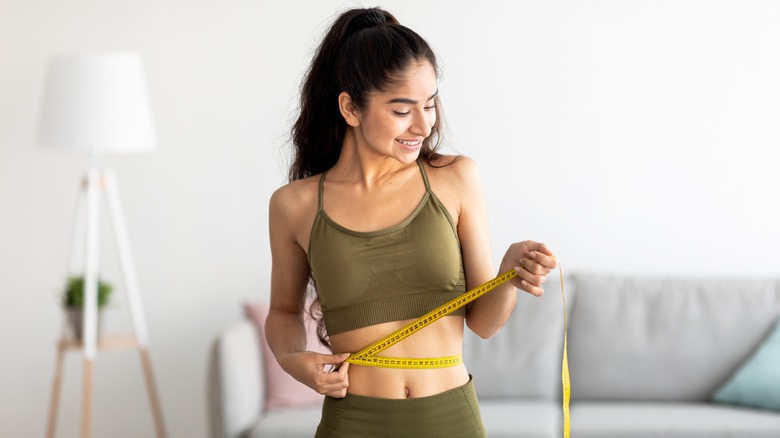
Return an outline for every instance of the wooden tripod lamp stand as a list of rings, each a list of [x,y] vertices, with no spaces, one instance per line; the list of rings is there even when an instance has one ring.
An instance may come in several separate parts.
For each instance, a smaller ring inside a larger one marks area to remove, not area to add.
[[[158,437],[166,436],[161,410],[149,354],[149,340],[135,270],[114,173],[99,166],[98,159],[101,154],[143,152],[153,150],[157,145],[141,60],[136,53],[104,53],[97,54],[54,57],[49,63],[39,130],[39,143],[42,147],[86,153],[90,158],[90,167],[83,183],[75,227],[72,258],[70,266],[71,274],[84,276],[83,330],[81,340],[69,338],[64,334],[58,345],[57,361],[47,428],[47,437],[54,437],[64,355],[68,349],[81,350],[83,354],[82,437],[91,437],[92,389],[93,365],[99,351],[134,347],[139,350]],[[116,336],[98,340],[97,309],[98,296],[100,193],[106,194],[135,336]]]

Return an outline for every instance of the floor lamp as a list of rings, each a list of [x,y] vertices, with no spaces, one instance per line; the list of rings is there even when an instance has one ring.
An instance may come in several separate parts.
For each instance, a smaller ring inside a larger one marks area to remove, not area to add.
[[[47,437],[53,437],[56,429],[57,409],[61,383],[64,352],[69,349],[79,349],[83,352],[82,437],[91,437],[92,389],[93,363],[100,349],[137,348],[140,354],[158,437],[166,436],[156,385],[154,381],[149,353],[149,340],[137,280],[115,176],[111,170],[101,167],[97,161],[102,154],[146,152],[156,148],[156,140],[141,59],[135,53],[103,53],[55,57],[49,61],[40,121],[38,142],[41,147],[82,153],[89,158],[89,168],[82,184],[76,216],[70,267],[71,274],[84,274],[83,330],[81,343],[63,336],[58,345],[57,361],[47,428]],[[100,194],[106,196],[135,336],[97,341],[97,299],[99,260]]]

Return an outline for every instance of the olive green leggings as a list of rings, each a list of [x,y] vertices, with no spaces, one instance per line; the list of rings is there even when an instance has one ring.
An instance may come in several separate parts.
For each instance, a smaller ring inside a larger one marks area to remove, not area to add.
[[[375,438],[424,437],[471,438],[486,438],[486,434],[482,422],[473,380],[465,385],[433,396],[407,399],[390,399],[369,397],[349,394],[341,399],[326,397],[323,405],[322,416],[315,438],[351,438],[358,437]]]

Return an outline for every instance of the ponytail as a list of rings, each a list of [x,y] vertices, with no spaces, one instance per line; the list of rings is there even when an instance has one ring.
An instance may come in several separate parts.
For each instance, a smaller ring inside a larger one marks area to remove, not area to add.
[[[416,61],[426,60],[438,72],[435,55],[425,40],[412,30],[402,26],[392,14],[379,8],[365,9],[352,9],[340,15],[331,26],[316,52],[302,82],[300,100],[300,112],[291,132],[294,154],[287,178],[292,181],[321,173],[333,166],[338,161],[346,129],[346,123],[339,110],[338,97],[341,92],[346,92],[357,109],[365,107],[369,93],[383,90],[394,82],[394,78]],[[437,121],[432,128],[432,134],[424,140],[420,155],[428,161],[436,157],[440,139],[440,113],[436,105]]]

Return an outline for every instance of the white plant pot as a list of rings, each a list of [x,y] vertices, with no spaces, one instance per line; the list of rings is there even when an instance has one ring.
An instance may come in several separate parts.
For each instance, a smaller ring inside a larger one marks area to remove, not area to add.
[[[83,310],[79,308],[67,308],[66,311],[68,328],[72,338],[78,341],[82,341],[83,337]],[[103,310],[98,310],[97,317],[97,339],[101,339],[102,335],[102,330]]]

